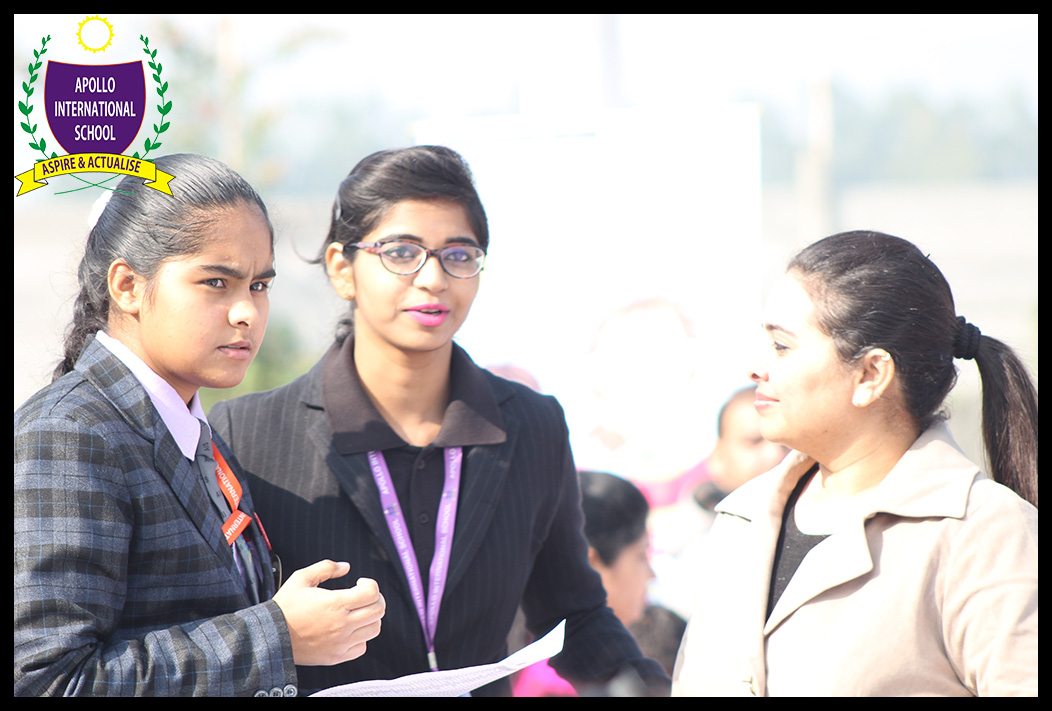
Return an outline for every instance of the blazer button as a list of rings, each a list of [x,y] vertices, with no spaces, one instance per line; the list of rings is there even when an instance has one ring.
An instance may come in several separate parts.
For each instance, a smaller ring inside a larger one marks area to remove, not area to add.
[[[298,696],[298,689],[294,684],[289,684],[284,687],[283,692],[283,697],[294,697]]]
[[[283,689],[279,687],[275,687],[270,690],[269,697],[283,697]]]

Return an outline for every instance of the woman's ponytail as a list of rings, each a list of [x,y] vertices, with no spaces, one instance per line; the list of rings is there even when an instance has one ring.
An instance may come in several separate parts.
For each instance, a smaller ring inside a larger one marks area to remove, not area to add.
[[[982,335],[974,358],[978,367],[982,383],[982,429],[992,477],[1038,507],[1038,407],[1036,390],[1025,366],[1013,350],[1001,341]]]

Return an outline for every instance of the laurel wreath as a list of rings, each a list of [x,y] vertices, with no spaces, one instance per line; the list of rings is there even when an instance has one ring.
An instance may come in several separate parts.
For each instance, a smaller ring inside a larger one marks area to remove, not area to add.
[[[39,151],[43,157],[36,158],[35,162],[56,158],[58,154],[54,150],[49,157],[46,150],[47,145],[44,137],[36,138],[37,124],[30,125],[29,120],[34,107],[30,100],[35,90],[33,86],[38,77],[38,72],[43,63],[41,57],[47,52],[46,45],[51,39],[49,35],[42,38],[40,51],[34,50],[34,61],[28,64],[29,81],[22,84],[25,95],[25,101],[18,101],[19,111],[27,120],[20,122],[21,127],[32,138],[28,145],[35,151]],[[143,51],[150,57],[149,66],[154,72],[153,78],[157,86],[156,91],[160,98],[161,103],[156,106],[161,116],[161,124],[153,124],[155,134],[152,140],[148,137],[145,139],[144,152],[141,158],[147,160],[147,155],[161,146],[160,135],[168,130],[170,123],[164,119],[172,108],[172,102],[164,100],[169,84],[161,78],[163,68],[160,62],[156,62],[157,50],[149,48],[149,39],[141,34],[140,39],[144,45]],[[103,183],[108,182],[118,176],[113,176],[99,183],[89,183],[88,187],[105,187]],[[139,159],[140,154],[136,151],[132,157]],[[72,175],[83,182],[89,182],[78,176]]]
[[[157,50],[150,50],[148,37],[140,35],[140,39],[144,44],[144,51],[150,58],[149,67],[154,70],[153,78],[157,85],[156,91],[160,98],[161,104],[156,105],[161,117],[161,125],[153,124],[155,135],[152,142],[150,138],[145,139],[145,152],[141,158],[145,158],[149,152],[158,148],[163,144],[159,140],[161,134],[168,130],[170,123],[165,121],[165,116],[172,110],[172,101],[165,102],[165,94],[168,88],[168,82],[162,82],[161,76],[162,70],[161,62],[155,62]],[[140,157],[137,151],[133,157],[139,159]]]
[[[50,35],[43,38],[40,51],[34,51],[35,62],[30,62],[28,66],[29,74],[29,82],[23,82],[22,86],[26,96],[25,102],[19,101],[19,109],[26,119],[21,125],[22,129],[29,134],[32,140],[29,145],[34,151],[38,150],[43,154],[43,158],[37,158],[36,162],[57,157],[57,153],[53,151],[50,157],[46,152],[46,140],[42,137],[37,141],[35,135],[37,124],[30,126],[28,122],[33,108],[29,100],[35,90],[32,85],[36,80],[38,76],[37,72],[42,65],[41,57],[46,51],[46,44],[51,39]]]

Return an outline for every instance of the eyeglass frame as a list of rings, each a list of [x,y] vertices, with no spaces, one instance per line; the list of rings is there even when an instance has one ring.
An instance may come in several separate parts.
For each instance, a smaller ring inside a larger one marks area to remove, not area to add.
[[[392,239],[387,241],[377,242],[358,242],[352,243],[347,246],[369,252],[379,257],[383,267],[393,274],[401,276],[408,276],[418,273],[432,256],[436,257],[442,269],[448,276],[459,279],[469,279],[477,276],[485,269],[485,258],[487,254],[486,250],[476,244],[468,242],[451,244],[435,249],[429,249],[416,242],[402,239]],[[392,244],[408,244],[423,250],[426,256],[413,271],[405,273],[394,271],[384,259],[382,254],[373,251]],[[477,272],[469,276],[460,276],[451,273],[445,264],[441,252],[460,247],[472,247],[482,252],[482,265]]]

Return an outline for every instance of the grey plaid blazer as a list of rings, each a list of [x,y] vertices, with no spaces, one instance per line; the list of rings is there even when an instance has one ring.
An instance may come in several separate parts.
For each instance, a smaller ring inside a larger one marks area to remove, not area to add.
[[[250,607],[230,550],[221,533],[221,521],[192,464],[184,457],[140,383],[116,357],[93,339],[71,372],[38,392],[14,414],[14,695],[295,695],[296,675],[287,625],[272,597],[275,582],[265,574],[265,603]],[[214,441],[234,468],[238,464],[221,438]],[[247,535],[257,537],[257,550],[267,550],[254,523]],[[246,484],[242,509],[255,511]]]

